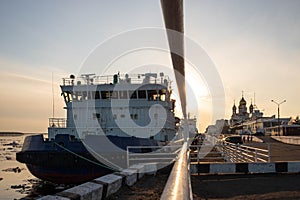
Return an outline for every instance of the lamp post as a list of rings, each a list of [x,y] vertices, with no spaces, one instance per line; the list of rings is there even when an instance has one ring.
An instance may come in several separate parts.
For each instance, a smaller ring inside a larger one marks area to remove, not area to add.
[[[270,101],[274,103],[277,105],[278,109],[278,129],[277,127],[278,131],[278,135],[280,135],[279,130],[280,132],[280,105],[286,102],[286,100],[283,101],[279,103],[273,100]]]

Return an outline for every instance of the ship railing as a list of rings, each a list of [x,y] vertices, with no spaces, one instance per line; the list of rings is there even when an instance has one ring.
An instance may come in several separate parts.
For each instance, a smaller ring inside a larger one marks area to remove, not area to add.
[[[65,118],[49,118],[49,128],[66,128],[67,126],[67,119]]]
[[[115,81],[113,75],[96,76],[92,74],[87,76],[85,75],[80,76],[75,79],[76,78],[63,78],[63,84],[64,86],[85,85],[90,85],[107,84],[111,84],[115,83]],[[127,78],[125,74],[120,74],[117,79],[117,83],[124,83],[139,84],[143,83],[156,84],[161,84],[165,85],[166,84],[165,79],[167,82],[167,84],[170,83],[170,78],[166,75],[158,77],[157,78],[149,76],[148,80],[145,78],[145,74],[130,74]]]
[[[149,163],[156,163],[165,165],[173,163],[177,158],[179,153],[181,150],[182,145],[167,145],[165,146],[127,146],[127,166],[129,167],[134,164]]]

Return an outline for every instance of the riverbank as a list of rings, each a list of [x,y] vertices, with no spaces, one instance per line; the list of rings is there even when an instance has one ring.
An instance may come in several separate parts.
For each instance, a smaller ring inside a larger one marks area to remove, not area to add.
[[[26,133],[22,132],[12,132],[6,131],[8,132],[3,131],[1,133],[0,131],[0,136],[17,136],[30,135],[43,134],[47,134],[45,133],[34,133],[24,132]]]
[[[0,136],[21,136],[25,134],[21,132],[0,132]]]

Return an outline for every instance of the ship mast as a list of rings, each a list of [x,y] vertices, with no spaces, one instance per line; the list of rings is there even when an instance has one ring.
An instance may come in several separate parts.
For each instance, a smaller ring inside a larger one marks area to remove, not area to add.
[[[53,78],[53,71],[52,73],[52,117],[54,120],[55,115],[54,111],[55,113],[55,106],[54,97],[54,93]]]

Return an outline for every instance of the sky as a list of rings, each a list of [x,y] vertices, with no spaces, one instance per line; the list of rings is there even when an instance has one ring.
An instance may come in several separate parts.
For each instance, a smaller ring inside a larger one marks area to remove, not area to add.
[[[54,89],[55,117],[66,117],[63,109],[64,103],[60,95],[61,78],[78,73],[83,63],[91,52],[100,44],[112,37],[129,30],[140,29],[147,27],[164,28],[164,24],[159,0],[103,1],[56,0],[50,1],[40,1],[27,0],[23,1],[0,1],[0,131],[47,132],[48,118],[52,117],[52,84]],[[271,100],[279,102],[283,100],[288,101],[280,106],[280,113],[282,117],[287,117],[300,115],[300,95],[299,91],[300,81],[300,0],[208,0],[189,0],[184,2],[185,35],[204,49],[214,64],[222,81],[225,95],[225,118],[230,118],[234,99],[237,105],[243,92],[248,106],[254,99],[254,92],[256,97],[255,102],[259,109],[263,110],[265,116],[270,116],[277,113],[277,107]],[[191,115],[197,115],[201,132],[206,129],[208,124],[212,123],[211,106],[206,106],[209,102],[210,93],[209,88],[205,82],[205,76],[191,85],[198,85],[193,89],[199,106],[193,106],[193,101],[188,102]],[[167,54],[149,57],[147,63],[151,60],[157,64],[170,64],[170,59]],[[119,68],[126,71],[126,61],[123,66]],[[117,65],[122,65],[121,59]],[[158,52],[147,52],[154,54]]]

